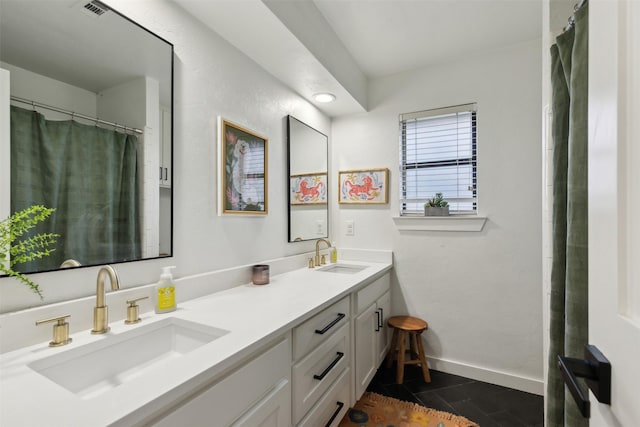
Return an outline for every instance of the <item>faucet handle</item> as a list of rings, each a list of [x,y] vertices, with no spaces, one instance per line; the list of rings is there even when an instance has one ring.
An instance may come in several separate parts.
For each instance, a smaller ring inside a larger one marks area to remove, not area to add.
[[[322,265],[326,264],[326,254],[322,254],[321,256],[321,260],[320,264]]]
[[[314,260],[312,256],[311,258],[309,258],[308,264],[308,268],[312,269],[313,268],[315,267]]]
[[[139,307],[137,304],[138,301],[143,300],[148,298],[148,296],[143,296],[145,297],[141,297],[129,300],[125,300],[128,305],[127,310],[127,319],[125,320],[125,324],[134,324],[140,322],[141,318],[139,316]]]
[[[53,340],[49,344],[50,347],[55,347],[65,345],[73,341],[69,336],[69,323],[64,320],[71,316],[67,314],[62,316],[46,319],[35,321],[36,326],[46,323],[57,322],[53,327]]]

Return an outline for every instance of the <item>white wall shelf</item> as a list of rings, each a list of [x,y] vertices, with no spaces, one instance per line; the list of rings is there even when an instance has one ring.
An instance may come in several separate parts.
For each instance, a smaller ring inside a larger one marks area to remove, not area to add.
[[[416,216],[394,216],[393,219],[398,230],[405,231],[442,231],[465,232],[481,232],[488,218],[483,216],[455,215],[456,216],[438,217]]]

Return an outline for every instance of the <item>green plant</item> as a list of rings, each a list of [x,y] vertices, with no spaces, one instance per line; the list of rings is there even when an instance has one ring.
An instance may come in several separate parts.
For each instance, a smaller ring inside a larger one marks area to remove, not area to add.
[[[39,286],[23,274],[13,270],[14,265],[27,262],[49,256],[55,249],[50,248],[57,240],[59,234],[49,233],[41,233],[30,236],[26,234],[39,223],[47,219],[55,210],[39,205],[34,205],[13,214],[0,222],[0,271],[17,279],[27,286],[43,300],[43,296]]]
[[[424,206],[425,207],[447,207],[448,203],[444,198],[442,193],[436,193],[434,197],[432,199],[428,199]]]

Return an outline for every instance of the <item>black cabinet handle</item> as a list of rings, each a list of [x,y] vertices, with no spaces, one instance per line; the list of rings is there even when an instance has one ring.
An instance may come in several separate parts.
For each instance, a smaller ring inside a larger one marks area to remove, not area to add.
[[[558,354],[558,366],[561,371],[564,381],[572,395],[584,418],[590,418],[590,403],[587,397],[577,383],[577,377],[584,377],[588,386],[597,398],[600,403],[611,404],[611,365],[607,358],[593,345],[585,345],[584,355],[586,359],[578,359],[560,356]]]
[[[375,312],[377,317],[376,322],[376,327],[375,331],[378,332],[380,329],[380,317],[381,315],[379,310],[376,310]]]
[[[337,408],[325,426],[325,427],[329,427],[342,409],[344,405],[344,403],[339,401],[337,401]]]
[[[159,179],[162,180],[162,169],[163,169],[160,165],[159,170]]]
[[[164,178],[165,181],[168,180],[168,168],[164,168],[165,171]]]
[[[314,375],[313,378],[318,380],[322,380],[333,368],[342,358],[345,354],[342,352],[337,352],[337,356],[327,368],[319,375]]]
[[[379,323],[378,325],[381,330],[383,327],[384,316],[383,313],[383,308],[379,308],[380,314],[379,319]]]
[[[345,314],[339,312],[337,318],[332,321],[326,326],[321,330],[316,329],[315,332],[317,334],[321,334],[321,335],[325,333],[338,323],[341,319],[345,317]]]

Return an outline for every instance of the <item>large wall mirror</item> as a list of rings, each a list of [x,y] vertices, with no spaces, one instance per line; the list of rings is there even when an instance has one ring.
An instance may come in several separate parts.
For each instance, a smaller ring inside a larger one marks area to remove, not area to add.
[[[287,116],[288,137],[289,203],[289,242],[303,241],[327,237],[329,232],[328,227],[328,140],[327,136],[316,130],[292,116]]]
[[[172,112],[173,45],[108,7],[106,2],[69,0],[1,0],[0,5],[0,62],[2,85],[11,89],[8,97],[5,93],[1,102],[10,104],[10,108],[0,108],[2,128],[10,128],[10,136],[0,138],[0,158],[11,159],[10,168],[0,168],[0,182],[11,184],[0,186],[0,219],[33,204],[57,209],[36,231],[58,233],[59,238],[51,255],[35,262],[14,266],[15,270],[26,273],[56,270],[68,266],[87,266],[172,256]]]

